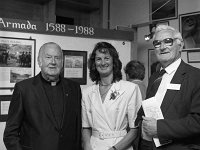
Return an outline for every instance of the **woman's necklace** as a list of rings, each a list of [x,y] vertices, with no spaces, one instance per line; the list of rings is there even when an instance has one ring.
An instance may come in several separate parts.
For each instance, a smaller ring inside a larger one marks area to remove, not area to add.
[[[100,85],[99,87],[100,95],[102,99],[103,103],[104,102],[106,95],[110,89],[112,85],[113,84],[108,84],[110,85],[102,86]]]
[[[112,85],[112,83],[106,84],[101,83],[103,82],[99,82],[99,85],[102,86],[108,86]]]
[[[105,90],[106,91],[100,90],[100,92],[101,98],[103,96],[109,91],[110,87]]]

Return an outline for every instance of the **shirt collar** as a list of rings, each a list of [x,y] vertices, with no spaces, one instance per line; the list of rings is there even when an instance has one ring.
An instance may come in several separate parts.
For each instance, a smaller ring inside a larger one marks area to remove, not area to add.
[[[59,79],[57,82],[53,82],[45,80],[40,72],[40,76],[43,83],[47,85],[55,86],[59,84],[60,84],[60,76]]]
[[[177,69],[179,66],[181,62],[181,58],[178,59],[174,62],[165,68],[165,69],[168,75],[169,74],[170,74],[177,70]],[[163,69],[162,66],[161,69]]]

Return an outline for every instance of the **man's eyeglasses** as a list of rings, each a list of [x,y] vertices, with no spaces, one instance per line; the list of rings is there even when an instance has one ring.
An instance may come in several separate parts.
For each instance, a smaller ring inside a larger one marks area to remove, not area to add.
[[[174,38],[165,38],[167,39],[159,40],[154,40],[153,42],[153,46],[156,48],[160,48],[162,43],[166,44],[164,45],[167,46],[172,46],[175,39],[176,41],[177,38],[172,39]]]

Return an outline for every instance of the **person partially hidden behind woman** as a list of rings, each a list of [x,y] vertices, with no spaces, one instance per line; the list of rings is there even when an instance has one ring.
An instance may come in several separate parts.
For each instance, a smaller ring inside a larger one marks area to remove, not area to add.
[[[142,95],[142,99],[144,100],[146,96],[146,87],[143,81],[145,76],[145,68],[143,64],[140,61],[132,60],[129,62],[128,62],[124,69],[124,71],[126,75],[126,80],[134,83],[138,85],[140,89]]]
[[[96,83],[82,90],[82,124],[83,130],[82,134],[83,142],[83,146],[84,150],[133,150],[131,144],[135,138],[137,134],[137,128],[135,124],[136,115],[141,105],[142,97],[138,85],[130,82],[121,80],[122,79],[122,75],[121,71],[122,65],[117,52],[115,48],[109,43],[105,42],[100,42],[96,44],[96,45],[89,59],[88,65],[90,72],[90,79]],[[126,129],[129,125],[130,131],[127,133]]]

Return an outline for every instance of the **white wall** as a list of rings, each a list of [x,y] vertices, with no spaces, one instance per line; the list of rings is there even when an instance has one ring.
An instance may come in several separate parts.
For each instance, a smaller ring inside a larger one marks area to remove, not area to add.
[[[88,52],[88,56],[86,57],[89,57],[89,55],[92,51],[94,47],[94,46],[97,42],[104,41],[110,42],[117,50],[119,53],[120,59],[124,65],[129,61],[130,61],[131,48],[131,44],[129,41],[115,40],[100,39],[84,38],[75,37],[59,36],[52,35],[36,34],[25,33],[15,32],[11,32],[1,31],[0,34],[0,36],[7,37],[26,38],[32,37],[32,39],[36,39],[36,52],[35,56],[36,60],[35,66],[36,70],[35,74],[38,74],[40,71],[40,69],[37,63],[37,56],[39,49],[40,48],[42,44],[52,41],[58,43],[61,47],[62,49],[67,50],[71,50],[86,51]],[[2,122],[0,124],[0,150],[5,150],[5,148],[3,142],[3,133],[5,124],[6,123]],[[87,69],[87,85],[83,85],[82,88],[84,88],[89,85],[93,83],[92,82],[89,77],[89,72]],[[6,94],[10,94],[13,93],[9,90],[0,90],[0,95]],[[125,76],[123,70],[123,79],[125,79]],[[125,45],[124,43],[125,41]]]
[[[111,9],[110,13],[111,19],[110,18],[111,24],[111,28],[113,28],[117,25],[122,25],[126,26],[140,24],[149,22],[149,0],[125,0],[127,1],[121,0],[111,0]],[[149,28],[147,24],[146,26],[138,27],[137,34],[137,45],[135,51],[137,51],[137,59],[145,64],[146,74],[144,82],[145,82],[147,86],[148,82],[148,76],[147,78],[148,72],[148,49],[152,49],[153,47],[151,43],[153,42],[151,41],[146,42],[144,39],[144,35],[149,34]],[[200,11],[200,0],[178,0],[178,15],[188,13]],[[178,29],[179,29],[179,18],[176,19],[170,20],[169,21],[169,25],[170,25]]]

